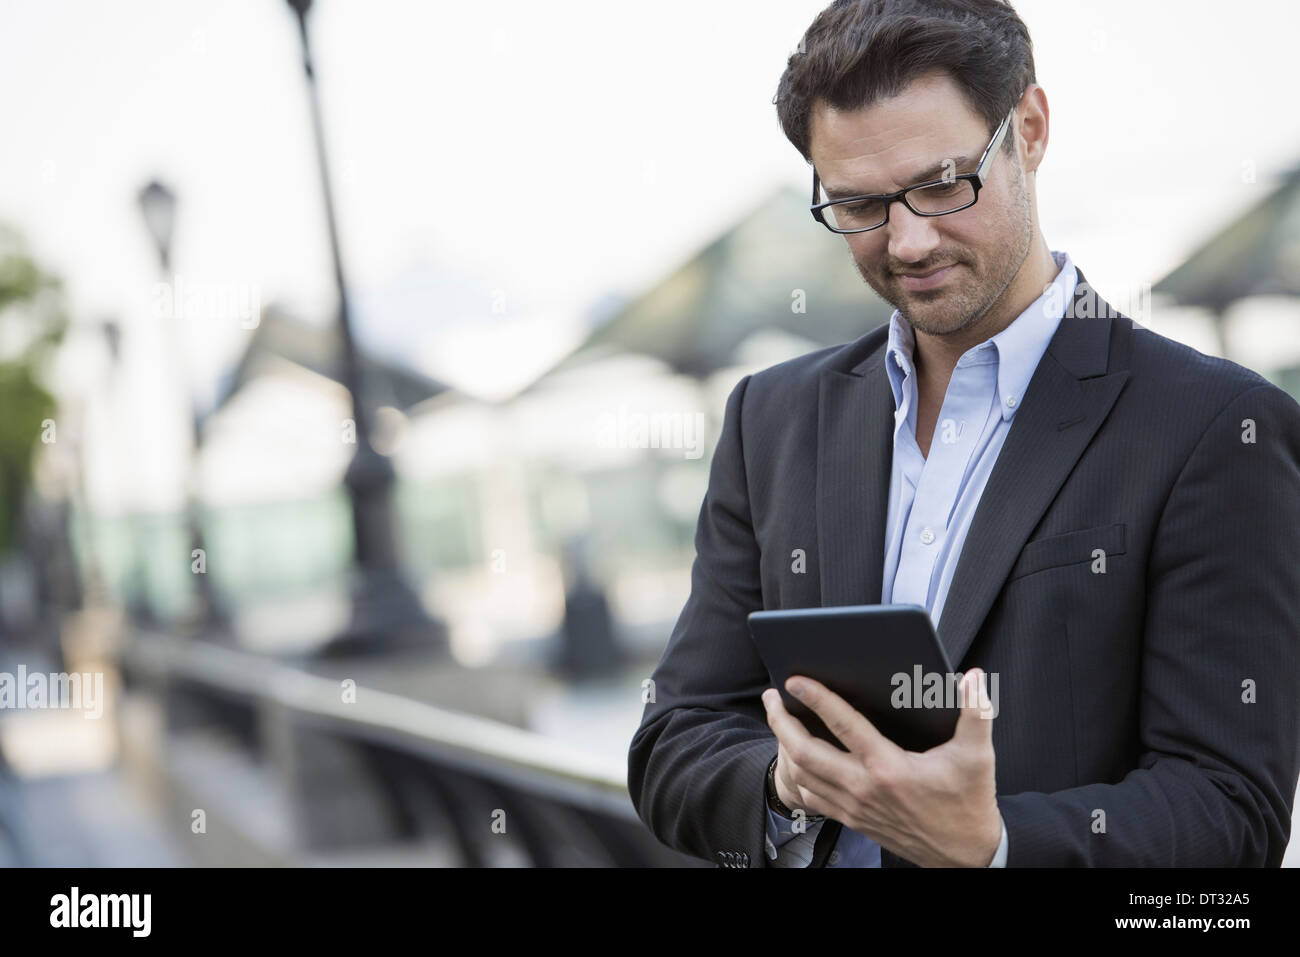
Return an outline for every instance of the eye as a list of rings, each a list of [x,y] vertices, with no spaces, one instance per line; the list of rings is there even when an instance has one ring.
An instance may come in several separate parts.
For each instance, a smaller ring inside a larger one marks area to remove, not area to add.
[[[870,213],[877,213],[881,210],[882,204],[876,200],[863,200],[844,204],[835,209],[841,209],[848,214],[858,215]]]

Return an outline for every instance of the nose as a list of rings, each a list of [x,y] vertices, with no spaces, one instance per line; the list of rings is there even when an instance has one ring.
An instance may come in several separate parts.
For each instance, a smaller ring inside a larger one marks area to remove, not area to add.
[[[888,232],[888,250],[892,260],[907,264],[921,264],[930,260],[939,243],[938,217],[929,217],[916,215],[902,203],[898,202],[891,205],[888,222],[882,228]]]

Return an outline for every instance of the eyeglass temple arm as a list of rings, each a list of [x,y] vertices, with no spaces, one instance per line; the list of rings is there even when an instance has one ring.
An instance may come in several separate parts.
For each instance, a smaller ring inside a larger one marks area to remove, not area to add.
[[[989,159],[1000,147],[1008,129],[1015,112],[1014,106],[1002,121],[985,151],[977,167],[977,171],[981,186],[986,178]]]

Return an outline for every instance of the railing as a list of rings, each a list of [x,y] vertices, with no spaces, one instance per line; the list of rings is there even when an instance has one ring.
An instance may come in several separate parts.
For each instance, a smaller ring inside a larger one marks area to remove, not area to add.
[[[121,664],[128,689],[157,693],[164,712],[171,774],[183,766],[190,803],[221,806],[224,786],[226,804],[263,802],[262,816],[280,820],[280,837],[266,859],[284,863],[327,862],[378,848],[416,848],[409,862],[461,866],[710,866],[709,862],[679,854],[658,842],[637,817],[627,792],[625,766],[522,729],[363,687],[347,697],[338,682],[268,658],[204,642],[138,634],[122,649]],[[220,739],[227,753],[238,753],[272,785],[263,792],[251,785],[229,786],[227,772],[205,789],[189,756]]]

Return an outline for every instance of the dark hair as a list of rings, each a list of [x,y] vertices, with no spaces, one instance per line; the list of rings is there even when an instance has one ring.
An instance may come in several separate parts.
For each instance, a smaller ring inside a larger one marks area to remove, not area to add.
[[[798,50],[790,56],[773,101],[786,136],[810,164],[810,117],[819,100],[840,111],[857,110],[902,92],[911,82],[934,70],[944,70],[964,92],[971,107],[982,116],[991,135],[1035,78],[1032,44],[1027,27],[1006,0],[836,0],[818,15],[806,32]],[[1008,154],[1015,149],[1014,134],[1003,139]]]

